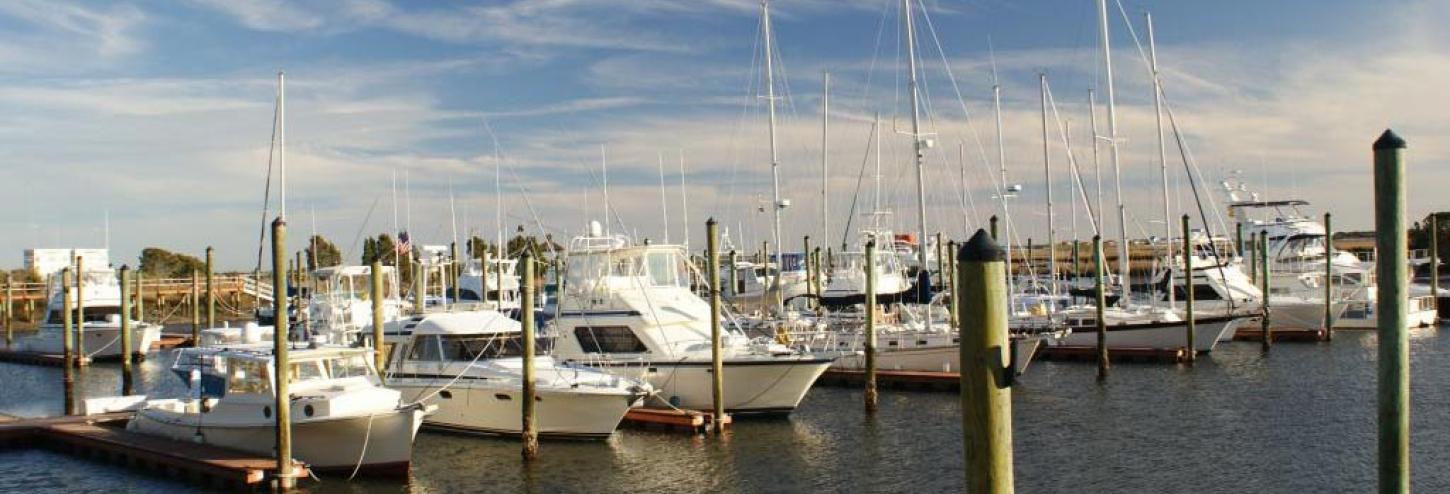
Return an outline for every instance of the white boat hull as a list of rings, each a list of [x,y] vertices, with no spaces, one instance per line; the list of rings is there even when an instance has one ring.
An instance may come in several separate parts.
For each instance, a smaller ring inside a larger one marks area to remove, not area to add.
[[[723,363],[723,390],[724,408],[730,413],[789,413],[795,409],[813,384],[831,364],[834,358],[787,358],[727,360]],[[641,365],[645,367],[643,376],[657,391],[654,397],[645,400],[644,406],[658,408],[672,407],[707,411],[713,407],[711,364],[709,360],[690,360],[678,362],[623,362],[601,365],[596,362],[585,364],[600,366],[610,371],[626,374],[640,371]]]
[[[1179,321],[1171,322],[1144,324],[1116,324],[1107,326],[1107,345],[1109,349],[1118,348],[1149,348],[1160,349],[1181,348],[1186,345],[1186,323]],[[1240,318],[1219,317],[1208,319],[1199,319],[1194,328],[1195,350],[1200,353],[1211,352],[1226,334],[1231,338],[1244,319]],[[1074,327],[1072,332],[1059,340],[1048,339],[1049,345],[1062,346],[1097,346],[1097,332],[1094,326],[1086,327]]]
[[[78,348],[83,350],[89,358],[115,358],[121,355],[121,333],[118,325],[102,323],[88,323],[80,334],[82,343]],[[41,327],[37,334],[20,341],[20,350],[28,352],[59,355],[64,353],[63,327],[46,325]],[[160,337],[162,326],[140,323],[132,325],[132,354],[145,354]]]
[[[292,424],[292,455],[315,471],[331,471],[350,472],[355,468],[371,474],[405,474],[410,467],[413,439],[426,413],[421,408],[413,407],[375,415],[296,421]],[[202,443],[267,456],[275,456],[275,427],[270,421],[241,424],[216,424],[198,420],[198,414],[149,409],[138,412],[128,425],[128,430],[188,442],[198,440]]]
[[[522,430],[521,404],[522,392],[515,386],[487,386],[485,382],[469,382],[461,381],[429,399],[428,403],[437,405],[438,409],[424,420],[427,427],[453,431],[485,434],[518,435]],[[576,438],[580,439],[605,438],[612,434],[628,410],[637,400],[636,395],[619,393],[576,392],[542,389],[536,394],[535,423],[540,437]],[[388,387],[402,392],[404,399],[411,402],[428,395],[447,383],[449,379],[393,379],[388,380]]]

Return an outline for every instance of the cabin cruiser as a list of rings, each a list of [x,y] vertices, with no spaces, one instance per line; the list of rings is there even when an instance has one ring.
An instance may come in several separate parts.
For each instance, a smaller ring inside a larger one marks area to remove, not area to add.
[[[857,250],[838,253],[832,261],[832,269],[821,298],[822,305],[833,307],[864,304],[865,300],[866,259],[863,241]],[[878,303],[888,304],[898,302],[911,291],[913,284],[907,273],[906,264],[902,256],[891,248],[883,247],[875,250],[872,261],[875,272],[874,289]],[[892,234],[888,231],[863,231],[863,238],[892,239]]]
[[[622,373],[640,372],[658,392],[655,400],[646,400],[646,406],[704,409],[712,408],[712,348],[709,304],[691,291],[691,271],[681,246],[660,244],[635,246],[624,236],[604,236],[597,222],[593,222],[588,235],[571,240],[563,289],[552,325],[555,335],[554,358]],[[725,409],[733,413],[788,413],[796,408],[811,386],[842,352],[808,352],[792,349],[767,338],[750,339],[734,324],[723,324],[721,342]]]
[[[490,256],[485,263],[480,260],[471,260],[465,264],[458,279],[458,283],[460,290],[458,302],[494,302],[494,308],[505,311],[517,311],[521,307],[520,298],[520,281],[517,272],[517,259],[509,259]]]
[[[410,468],[413,438],[431,407],[403,401],[399,391],[383,388],[371,364],[371,349],[310,345],[290,348],[288,364],[293,456],[315,471],[360,472],[389,475],[404,475]],[[224,377],[219,394],[204,393],[200,385],[193,384],[193,399],[147,400],[127,425],[129,431],[235,449],[265,456],[275,455],[275,380],[276,364],[272,344],[265,343],[214,348],[190,348],[179,351],[177,373]]]
[[[17,341],[20,351],[58,355],[64,352],[65,339],[64,312],[64,297],[68,291],[74,305],[78,299],[83,306],[73,314],[72,320],[80,323],[78,327],[80,338],[76,343],[76,351],[83,351],[88,358],[116,358],[122,354],[121,317],[129,317],[121,312],[121,287],[115,271],[109,268],[86,268],[82,274],[80,290],[68,283],[63,284],[60,276],[56,276],[49,289],[46,317],[35,334]],[[132,333],[130,353],[143,356],[160,337],[162,326],[134,320],[129,321]]]
[[[425,426],[458,432],[517,435],[521,433],[520,401],[522,396],[522,324],[494,310],[482,309],[417,315],[386,325],[385,340],[391,349],[387,367],[387,387],[399,390],[408,401],[436,404],[439,410],[426,418]],[[558,362],[546,354],[533,358],[536,399],[536,426],[540,437],[597,439],[609,437],[629,410],[652,392],[651,386],[644,381],[570,363]],[[549,338],[538,338],[540,348],[549,348]]]
[[[327,341],[339,344],[351,344],[371,336],[373,324],[373,307],[371,283],[371,266],[333,266],[312,271],[315,289],[306,305],[308,316],[306,322],[310,334],[327,336]],[[383,278],[383,318],[385,322],[398,320],[410,305],[399,297],[396,269],[391,266],[383,266],[380,274]]]
[[[799,253],[781,253],[786,269],[780,270],[773,261],[762,263],[746,261],[736,261],[733,271],[728,267],[722,267],[721,282],[726,285],[722,293],[722,297],[739,308],[763,310],[774,305],[776,293],[778,289],[782,301],[789,304],[791,300],[808,293],[807,279],[805,265],[805,256]],[[781,283],[779,287],[774,286],[777,277]]]

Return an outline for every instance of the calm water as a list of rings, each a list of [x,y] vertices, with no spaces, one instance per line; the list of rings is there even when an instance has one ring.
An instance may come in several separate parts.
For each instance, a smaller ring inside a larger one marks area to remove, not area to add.
[[[1092,364],[1036,362],[1014,391],[1016,483],[1022,492],[1246,492],[1369,491],[1375,484],[1375,338],[1373,334],[1341,332],[1332,344],[1280,344],[1264,359],[1256,343],[1225,344],[1194,367],[1148,364],[1117,364],[1107,385],[1096,384]],[[855,389],[817,388],[789,419],[741,421],[725,439],[625,430],[604,443],[543,443],[539,462],[529,469],[521,465],[516,441],[423,432],[417,439],[413,476],[405,482],[345,482],[329,477],[310,489],[323,492],[902,492],[960,492],[962,459],[957,398],[952,394],[885,391],[879,414],[872,420],[861,413],[861,393]],[[1445,493],[1450,487],[1450,397],[1441,377],[1450,371],[1450,337],[1431,329],[1412,332],[1412,472],[1416,490]],[[0,491],[60,492],[190,490],[195,486],[128,476],[117,468],[44,452],[0,451]],[[60,412],[60,370],[0,363],[0,413],[35,416]],[[83,390],[95,396],[119,392],[118,369],[110,364],[86,371]],[[143,365],[143,386],[176,393],[182,385],[165,371],[164,358],[154,358]]]

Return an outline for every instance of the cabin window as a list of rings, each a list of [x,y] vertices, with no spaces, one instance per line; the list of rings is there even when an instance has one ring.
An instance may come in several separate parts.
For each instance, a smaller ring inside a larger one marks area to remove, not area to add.
[[[474,290],[468,289],[459,289],[459,300],[466,301],[480,301],[481,299],[478,294]]]
[[[263,362],[243,359],[229,359],[227,367],[228,371],[227,393],[249,393],[264,394],[270,392],[270,378],[267,365]]]
[[[444,360],[469,362],[483,358],[515,357],[522,356],[522,335],[518,334],[492,335],[487,336],[465,335],[449,335],[441,337]]]
[[[1201,300],[1205,301],[1218,300],[1223,300],[1219,292],[1209,285],[1198,284],[1194,286],[1193,295],[1194,293],[1194,300]],[[1175,295],[1177,299],[1182,300],[1187,299],[1187,292],[1183,286],[1175,286]]]
[[[436,335],[418,336],[409,354],[409,360],[420,361],[442,361],[442,355],[439,346],[438,338]]]
[[[291,364],[291,369],[290,378],[292,382],[302,382],[306,381],[326,379],[326,374],[323,367],[323,363],[319,361],[304,361]]]
[[[575,328],[575,335],[584,353],[643,353],[649,350],[627,326],[582,326]]]
[[[680,263],[676,262],[676,256],[670,252],[649,252],[647,256],[648,268],[651,281],[654,286],[680,286],[680,280],[689,278],[681,272]]]
[[[355,355],[354,356],[335,358],[328,361],[331,376],[336,379],[340,379],[352,377],[365,377],[371,375],[370,371],[371,367],[366,355]]]

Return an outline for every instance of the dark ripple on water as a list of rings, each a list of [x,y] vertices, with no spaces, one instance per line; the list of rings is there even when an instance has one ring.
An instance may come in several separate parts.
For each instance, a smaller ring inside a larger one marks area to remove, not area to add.
[[[1367,491],[1375,488],[1375,335],[1340,332],[1333,344],[1279,344],[1265,360],[1256,344],[1225,344],[1194,367],[1135,364],[1117,364],[1107,385],[1096,384],[1091,364],[1039,362],[1022,380],[1014,395],[1016,483],[1023,492],[1250,492]],[[655,432],[621,431],[604,443],[544,442],[539,462],[525,469],[516,441],[424,432],[417,439],[414,472],[406,482],[324,480],[310,489],[323,492],[551,492],[626,493],[651,492],[958,492],[962,490],[960,426],[956,395],[886,391],[876,418],[864,417],[858,390],[818,387],[789,419],[740,421],[724,440]],[[1412,335],[1412,461],[1415,490],[1444,491],[1450,486],[1450,396],[1439,383],[1450,366],[1446,356],[1450,339],[1432,330],[1417,330]],[[118,468],[38,451],[0,451],[0,491],[71,492],[190,490],[194,486],[128,475]],[[0,363],[0,412],[28,417],[60,412],[60,370]],[[112,364],[86,370],[81,389],[91,397],[118,393],[119,370]],[[164,356],[142,364],[143,387],[162,393],[180,393],[181,383],[166,372]]]

